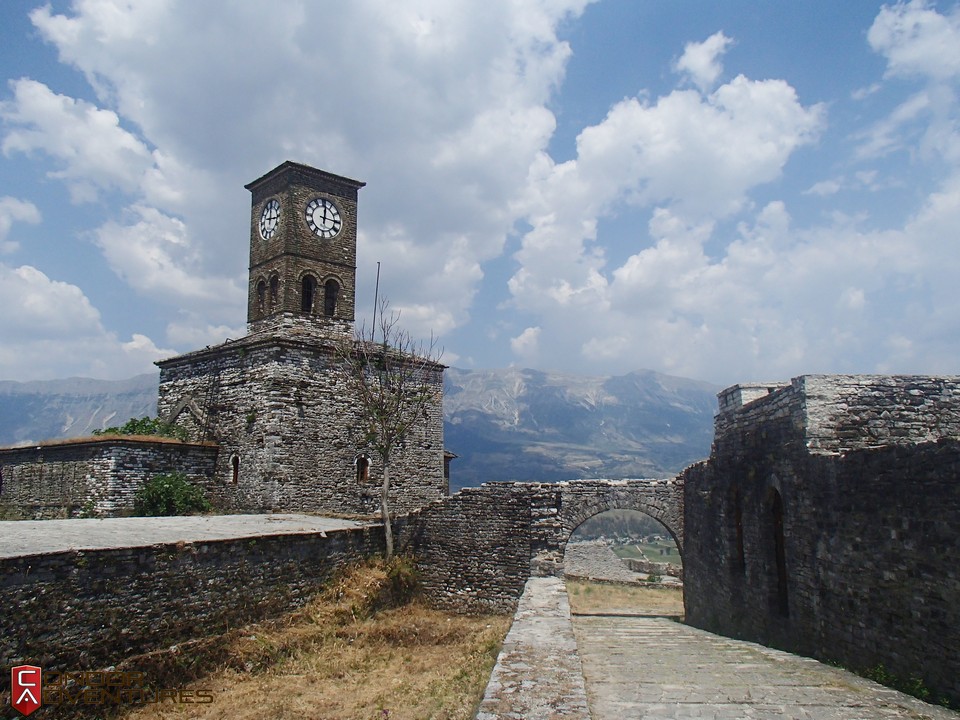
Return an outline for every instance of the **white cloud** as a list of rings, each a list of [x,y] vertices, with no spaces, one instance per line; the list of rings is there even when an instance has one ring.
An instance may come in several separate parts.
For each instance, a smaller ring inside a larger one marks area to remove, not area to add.
[[[96,231],[96,241],[114,272],[126,281],[134,290],[160,302],[189,307],[200,303],[206,311],[213,313],[224,304],[232,310],[244,301],[246,288],[240,286],[230,278],[204,276],[196,266],[199,258],[188,229],[182,221],[166,215],[152,207],[132,206],[130,220],[126,225],[110,221]]]
[[[151,153],[145,145],[132,134],[120,127],[118,115],[112,111],[99,109],[89,103],[53,93],[45,84],[29,79],[21,79],[10,83],[14,96],[12,100],[0,103],[0,115],[11,127],[0,146],[5,154],[43,152],[57,161],[59,167],[49,175],[67,182],[74,200],[80,202],[96,200],[98,190],[117,188],[130,193],[138,188],[146,171],[152,164]]]
[[[804,191],[804,194],[810,194],[823,197],[835,194],[841,190],[843,186],[843,179],[832,179],[828,180],[820,181]]]
[[[899,76],[919,76],[943,81],[960,77],[960,7],[955,6],[947,15],[940,14],[925,0],[912,0],[911,2],[882,7],[868,33],[867,38],[872,48],[888,58],[888,75]]]
[[[685,47],[684,53],[675,64],[676,71],[687,75],[690,79],[702,92],[706,92],[715,84],[723,70],[720,58],[726,51],[733,41],[721,32],[717,32],[702,43],[688,43]]]
[[[31,202],[11,197],[0,197],[0,254],[5,254],[13,252],[19,248],[19,243],[8,239],[10,231],[14,222],[24,222],[30,224],[38,224],[41,220],[41,215],[37,207]]]
[[[515,355],[528,362],[534,361],[537,357],[539,353],[539,340],[541,332],[541,327],[528,327],[519,335],[510,340],[511,348]]]
[[[633,97],[615,105],[600,124],[585,129],[577,139],[577,159],[557,165],[544,154],[533,168],[525,207],[531,227],[515,257],[522,265],[508,283],[516,305],[525,311],[553,313],[562,307],[566,317],[571,303],[582,310],[577,320],[587,327],[610,308],[611,298],[604,251],[596,245],[598,221],[623,205],[658,205],[650,231],[659,248],[635,256],[622,270],[665,277],[666,268],[684,264],[701,254],[700,246],[716,221],[745,207],[750,189],[777,178],[794,149],[815,140],[824,120],[821,106],[802,107],[792,87],[779,80],[753,81],[740,76],[705,97],[694,91],[675,91],[648,106]],[[667,228],[671,223],[685,229],[680,233]]]
[[[0,315],[0,335],[5,339],[0,345],[0,363],[6,379],[46,379],[73,375],[93,377],[119,377],[153,371],[152,361],[174,354],[171,350],[159,349],[148,337],[136,335],[124,343],[103,327],[100,315],[79,288],[68,283],[52,280],[31,265],[13,268],[0,264],[0,305],[5,309]]]
[[[888,117],[878,122],[864,134],[859,150],[859,157],[872,157],[904,149],[917,153],[927,159],[945,159],[953,163],[960,162],[960,133],[957,128],[956,115],[958,106],[956,84],[960,76],[960,6],[955,6],[946,14],[940,14],[926,0],[914,0],[892,6],[883,6],[868,33],[868,40],[872,48],[887,59],[886,76],[924,80],[924,87],[896,107]]]

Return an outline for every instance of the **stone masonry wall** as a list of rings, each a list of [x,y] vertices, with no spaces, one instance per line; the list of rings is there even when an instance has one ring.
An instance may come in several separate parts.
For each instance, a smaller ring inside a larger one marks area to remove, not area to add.
[[[512,612],[530,573],[531,560],[530,501],[532,486],[521,483],[490,483],[477,488],[466,488],[454,495],[435,502],[401,519],[397,525],[397,547],[400,552],[411,551],[417,560],[425,594],[436,605],[471,612]]]
[[[683,547],[683,486],[675,481],[645,480],[591,480],[559,483],[488,483],[476,488],[466,488],[457,494],[434,503],[400,520],[397,547],[412,551],[420,563],[425,591],[435,604],[470,610],[512,610],[529,575],[561,574],[565,548],[571,533],[587,518],[610,509],[633,509],[648,513],[665,524]]]
[[[956,519],[960,514],[960,441],[944,436],[954,432],[957,381],[953,378],[815,376],[795,379],[786,387],[717,419],[717,434],[710,459],[684,470],[686,550],[684,557],[686,615],[688,622],[713,631],[757,641],[863,669],[882,664],[898,677],[918,676],[937,693],[960,697],[960,575],[960,545],[957,541]]]
[[[183,443],[173,440],[102,436],[94,438],[54,442],[35,446],[0,450],[0,515],[9,518],[108,517],[132,512],[135,495],[144,482],[156,475],[177,470],[185,473],[191,482],[207,489],[213,477],[218,449],[213,445]]]
[[[0,665],[35,664],[48,669],[70,670],[108,667],[122,659],[291,610],[304,603],[340,565],[383,552],[382,528],[371,527],[320,533],[275,536],[78,552],[68,552],[0,559],[0,604],[8,610],[0,618]]]
[[[366,450],[365,440],[358,431],[360,412],[328,340],[292,331],[253,336],[160,363],[161,368],[158,413],[165,418],[176,412],[176,422],[202,438],[206,418],[210,434],[221,447],[213,493],[214,502],[221,510],[256,512],[278,510],[367,514],[378,513],[382,467],[371,452],[369,478],[358,483],[355,459]],[[442,374],[438,369],[436,399],[423,422],[393,458],[391,482],[391,508],[397,512],[411,511],[447,494],[443,468]]]

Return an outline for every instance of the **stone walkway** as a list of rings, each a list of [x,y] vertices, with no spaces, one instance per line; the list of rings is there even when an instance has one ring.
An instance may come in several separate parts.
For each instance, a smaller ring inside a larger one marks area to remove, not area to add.
[[[157,544],[225,539],[278,534],[322,532],[354,527],[364,524],[352,521],[299,514],[279,514],[200,516],[152,518],[137,517],[125,518],[24,521],[0,521],[0,558],[64,551],[146,546]]]
[[[959,720],[960,714],[928,704],[817,661],[708,633],[664,618],[600,616],[574,616],[573,621],[593,720],[662,720],[680,718],[739,720],[747,718],[813,720],[889,720],[900,718],[939,720]]]
[[[564,581],[554,577],[529,578],[520,600],[513,624],[505,640],[475,720],[542,720],[565,719],[589,720],[582,670],[572,629]]]
[[[631,615],[586,615],[570,617],[565,585],[559,578],[530,578],[526,587],[475,720],[551,720],[573,718],[580,720],[771,719],[806,720],[960,720],[960,714],[930,705],[839,669],[812,660],[751,643],[724,638],[662,617]]]

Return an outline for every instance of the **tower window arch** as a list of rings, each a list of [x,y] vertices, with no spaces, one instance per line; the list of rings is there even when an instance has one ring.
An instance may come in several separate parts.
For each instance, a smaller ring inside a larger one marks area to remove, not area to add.
[[[324,285],[324,315],[328,317],[333,317],[336,312],[337,300],[340,288],[339,283],[335,280],[331,278],[326,281]]]
[[[231,480],[232,484],[237,484],[239,479],[240,459],[238,455],[234,454],[231,458]]]
[[[307,275],[303,277],[301,291],[301,310],[306,313],[313,313],[317,284],[317,280],[311,275]]]
[[[279,275],[273,275],[270,279],[270,309],[273,310],[277,305],[279,293]]]
[[[258,316],[262,316],[265,310],[266,294],[266,282],[261,278],[257,283],[256,288],[257,310]]]

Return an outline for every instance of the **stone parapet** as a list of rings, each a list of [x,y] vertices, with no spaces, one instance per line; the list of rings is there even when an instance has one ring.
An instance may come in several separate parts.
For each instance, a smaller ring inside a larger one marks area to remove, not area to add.
[[[0,449],[0,511],[6,519],[22,518],[37,519],[75,517],[110,517],[133,513],[135,495],[146,481],[157,475],[177,471],[184,473],[189,481],[205,489],[209,494],[218,452],[217,445],[210,443],[186,443],[165,438],[103,435],[94,437],[50,442],[28,447]]]

